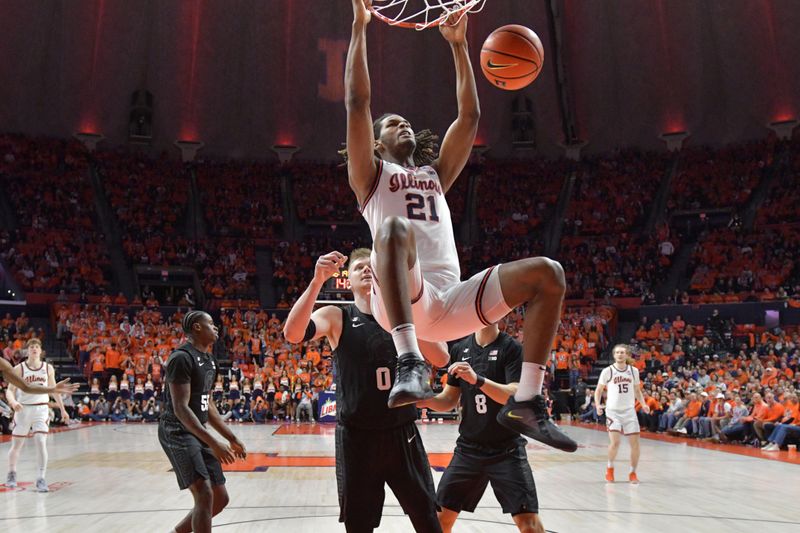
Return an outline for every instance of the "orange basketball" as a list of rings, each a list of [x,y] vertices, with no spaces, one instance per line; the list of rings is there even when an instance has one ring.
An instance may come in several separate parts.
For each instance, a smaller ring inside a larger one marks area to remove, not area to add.
[[[541,71],[544,59],[544,53],[541,41],[534,31],[524,26],[512,24],[500,27],[490,34],[483,44],[480,56],[481,67],[484,74],[489,81],[497,87],[506,90],[518,90],[528,85],[535,80]]]

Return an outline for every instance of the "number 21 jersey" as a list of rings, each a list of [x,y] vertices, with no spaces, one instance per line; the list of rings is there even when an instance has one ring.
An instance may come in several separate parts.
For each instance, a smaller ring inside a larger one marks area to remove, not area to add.
[[[417,254],[425,280],[438,289],[444,289],[462,281],[450,212],[439,177],[435,169],[430,166],[408,168],[388,161],[378,160],[375,180],[360,210],[370,229],[373,241],[380,226],[388,216],[406,217],[414,230],[417,248]]]

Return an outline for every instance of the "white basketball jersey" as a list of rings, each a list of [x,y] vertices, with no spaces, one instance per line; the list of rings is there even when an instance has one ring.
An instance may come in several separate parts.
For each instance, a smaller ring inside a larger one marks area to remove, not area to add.
[[[23,362],[19,365],[22,369],[22,379],[28,384],[32,385],[47,386],[48,382],[48,364],[43,361],[38,369],[32,369],[28,367],[27,362]],[[18,389],[17,396],[19,403],[26,405],[48,404],[49,400],[49,394],[30,394]]]
[[[606,409],[619,410],[635,409],[635,387],[639,387],[639,380],[638,369],[628,364],[626,370],[620,371],[613,364],[603,370],[599,381],[605,385],[607,393]]]
[[[461,276],[450,211],[437,172],[430,166],[407,168],[397,164],[381,160],[378,166],[377,179],[360,209],[363,216],[369,226],[374,241],[378,228],[388,216],[400,216],[408,219],[414,230],[417,248],[417,253],[424,279],[440,290],[461,282]]]

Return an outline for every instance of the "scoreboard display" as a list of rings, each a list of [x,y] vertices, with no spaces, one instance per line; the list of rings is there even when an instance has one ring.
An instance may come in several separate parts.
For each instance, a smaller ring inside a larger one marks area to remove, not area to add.
[[[351,289],[348,270],[344,269],[334,274],[326,283],[324,287],[324,291],[331,293],[349,293]]]

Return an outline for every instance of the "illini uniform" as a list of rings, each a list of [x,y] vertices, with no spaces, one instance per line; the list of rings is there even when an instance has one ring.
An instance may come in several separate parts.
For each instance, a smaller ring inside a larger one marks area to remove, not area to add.
[[[49,394],[30,394],[18,389],[17,394],[17,401],[23,406],[22,410],[14,414],[14,427],[11,435],[18,437],[26,437],[31,433],[41,433],[48,434],[49,410],[48,406],[49,400]],[[31,369],[25,361],[19,365],[22,370],[22,379],[27,383],[33,385],[48,386],[48,364],[43,361],[38,369]]]
[[[449,374],[447,385],[461,387],[462,418],[454,455],[438,486],[437,499],[440,506],[458,512],[465,511],[473,513],[489,482],[505,514],[538,513],[538,500],[532,473],[525,450],[526,439],[498,424],[496,418],[503,405],[497,403],[475,386]],[[504,332],[484,348],[477,344],[474,335],[455,344],[451,350],[451,363],[468,362],[477,373],[496,383],[505,384],[519,382],[522,359],[522,346]]]
[[[613,364],[603,370],[599,379],[600,383],[604,384],[607,392],[607,397],[605,410],[607,427],[608,431],[620,432],[626,435],[637,434],[641,431],[635,410],[635,387],[640,387],[638,369],[628,364],[625,369],[621,371]]]
[[[409,168],[380,159],[375,181],[360,210],[369,227],[374,241],[378,229],[388,216],[406,217],[414,230],[417,249],[417,261],[408,273],[409,294],[412,298],[412,310],[416,333],[420,339],[431,341],[447,341],[463,337],[497,321],[510,311],[502,295],[497,268],[491,267],[462,282],[450,211],[437,172],[430,166]],[[375,275],[375,252],[373,248],[371,263],[375,281],[373,285],[372,312],[381,326],[387,331],[391,329],[381,294],[380,281]]]
[[[373,316],[363,313],[353,304],[342,307],[342,330],[338,346],[333,353],[337,396],[336,471],[340,508],[340,521],[350,526],[370,529],[379,527],[384,503],[384,485],[388,484],[417,531],[441,531],[437,517],[434,486],[427,455],[415,423],[417,411],[413,404],[391,410],[387,406],[388,396],[392,387],[397,356],[391,336],[378,325]]]
[[[185,428],[175,414],[168,383],[190,384],[190,394],[189,407],[203,426],[207,423],[211,389],[217,376],[217,363],[212,355],[199,351],[190,343],[186,343],[171,354],[167,362],[166,383],[164,394],[165,403],[158,430],[159,440],[173,467],[181,490],[188,488],[199,478],[208,479],[215,485],[225,484],[225,480],[220,462],[213,454],[208,446]]]

